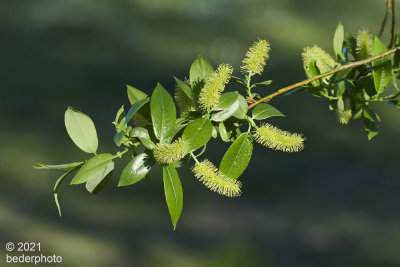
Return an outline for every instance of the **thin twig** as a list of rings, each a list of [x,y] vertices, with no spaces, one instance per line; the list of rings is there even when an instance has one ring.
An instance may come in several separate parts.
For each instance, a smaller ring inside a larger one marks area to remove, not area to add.
[[[346,65],[339,66],[339,67],[328,72],[318,75],[306,80],[290,85],[279,90],[256,101],[248,106],[248,110],[253,108],[259,104],[264,102],[268,102],[275,97],[282,94],[297,88],[305,85],[322,78],[332,75],[336,73],[347,69],[354,68],[359,66],[368,64],[375,60],[385,57],[394,53],[400,50],[400,46],[399,46],[380,54],[373,57],[358,61],[352,62]]]
[[[389,47],[393,47],[394,43],[395,33],[395,0],[391,0],[392,3],[391,4],[392,17],[391,32],[391,39]]]
[[[387,0],[387,2],[385,14],[384,18],[382,22],[380,30],[378,34],[378,37],[381,38],[384,32],[384,31],[386,24],[387,18],[389,14],[392,1],[393,0]]]

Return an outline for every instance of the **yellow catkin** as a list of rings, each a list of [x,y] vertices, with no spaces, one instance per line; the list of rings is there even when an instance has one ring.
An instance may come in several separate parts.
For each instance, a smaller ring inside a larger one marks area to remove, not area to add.
[[[291,132],[281,130],[278,128],[269,124],[264,124],[256,129],[253,135],[256,141],[261,144],[269,148],[286,152],[298,152],[304,148],[304,139],[301,134],[295,133],[289,133]]]
[[[302,55],[303,62],[307,69],[308,69],[309,65],[312,60],[315,60],[317,66],[321,74],[329,71],[339,64],[332,58],[330,54],[325,51],[321,48],[316,45],[313,46],[304,48]]]
[[[243,65],[241,66],[241,70],[246,73],[259,74],[263,72],[264,68],[266,65],[266,60],[268,59],[269,55],[270,47],[269,43],[265,40],[259,40],[252,45],[246,53],[243,61]]]
[[[188,142],[182,138],[178,138],[177,140],[170,144],[162,143],[157,144],[153,151],[153,154],[155,159],[157,163],[162,164],[169,164],[180,160],[187,155],[190,151],[190,146]]]
[[[192,170],[196,178],[200,181],[207,187],[211,190],[225,196],[231,197],[235,197],[241,195],[241,185],[240,181],[230,178],[226,176],[219,172],[219,171],[211,162],[206,159],[206,160],[196,163]]]
[[[210,75],[204,86],[201,90],[199,96],[199,103],[202,109],[208,112],[212,111],[216,107],[219,102],[220,97],[225,88],[225,86],[229,81],[233,72],[233,68],[228,64],[221,64],[215,72]]]
[[[370,34],[368,30],[359,30],[357,35],[356,42],[356,53],[358,58],[360,59],[364,59],[370,57],[372,52],[373,37],[372,34]]]

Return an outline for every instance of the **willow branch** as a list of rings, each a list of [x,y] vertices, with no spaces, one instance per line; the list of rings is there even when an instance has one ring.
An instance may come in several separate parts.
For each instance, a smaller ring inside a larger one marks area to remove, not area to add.
[[[248,111],[263,102],[268,102],[275,97],[284,93],[288,92],[297,88],[308,84],[312,82],[334,74],[341,71],[348,69],[353,68],[371,63],[371,62],[382,58],[392,54],[400,50],[400,46],[399,46],[378,55],[362,60],[349,63],[350,64],[340,66],[328,72],[318,75],[306,80],[302,81],[296,83],[283,88],[254,102],[248,106]]]
[[[391,34],[391,39],[389,47],[392,47],[394,44],[395,28],[395,0],[392,0],[391,7],[392,15]]]

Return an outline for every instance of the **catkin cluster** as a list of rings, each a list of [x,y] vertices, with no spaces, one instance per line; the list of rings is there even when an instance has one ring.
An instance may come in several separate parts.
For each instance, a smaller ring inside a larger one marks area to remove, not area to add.
[[[207,187],[211,190],[225,196],[231,197],[235,197],[240,195],[241,191],[241,185],[240,181],[230,178],[226,176],[219,172],[219,171],[211,162],[206,159],[206,160],[196,163],[192,170],[196,178],[200,181]]]

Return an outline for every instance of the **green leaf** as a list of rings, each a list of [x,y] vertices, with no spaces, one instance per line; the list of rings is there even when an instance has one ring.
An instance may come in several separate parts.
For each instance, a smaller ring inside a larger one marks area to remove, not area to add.
[[[344,30],[343,26],[341,22],[339,22],[334,35],[333,44],[335,54],[337,59],[344,59],[343,50],[344,34]]]
[[[232,115],[238,119],[243,120],[245,117],[248,111],[248,106],[247,102],[243,96],[241,95],[238,96],[239,105],[238,110],[237,108],[236,112]]]
[[[225,142],[229,142],[230,141],[230,137],[232,133],[233,132],[228,132],[223,122],[220,122],[219,125],[219,131],[221,139]]]
[[[177,123],[169,134],[165,139],[165,142],[170,143],[175,136],[184,128],[186,124],[181,123]]]
[[[201,147],[207,143],[211,137],[212,135],[213,127],[209,119],[204,118],[200,118],[193,121],[189,124],[188,124],[184,130],[182,135],[183,139],[189,142],[191,150],[195,150]]]
[[[195,98],[192,90],[186,83],[179,79],[175,77],[174,78],[176,82],[176,83],[181,90],[187,95],[190,100],[195,101]]]
[[[58,198],[58,191],[60,187],[64,181],[66,177],[74,171],[77,169],[75,168],[68,171],[59,177],[55,184],[53,191],[55,203],[57,207],[59,214],[60,218],[62,216],[61,209]]]
[[[116,146],[120,147],[123,142],[127,140],[127,136],[126,138],[125,133],[126,132],[121,131],[117,132],[114,136],[114,142]]]
[[[145,153],[141,153],[134,158],[126,165],[121,174],[118,186],[126,186],[134,184],[143,179],[149,172],[154,162],[149,156],[149,155]]]
[[[139,138],[143,145],[147,148],[151,150],[153,150],[155,146],[155,145],[151,139],[148,130],[142,127],[135,127],[131,132],[131,136]]]
[[[150,104],[146,104],[133,116],[135,120],[135,124],[138,126],[145,127],[143,126],[149,125],[151,124],[150,109]],[[141,100],[147,98],[148,96],[147,94],[131,86],[127,85],[127,91],[129,100],[131,105],[135,104]]]
[[[379,122],[380,120],[377,114],[371,109],[368,106],[364,108],[363,113],[363,120],[365,128],[366,133],[367,131],[368,139],[370,140],[375,136],[377,135],[380,129],[380,124]]]
[[[239,109],[240,103],[238,99],[233,103],[233,104],[217,113],[215,113],[211,116],[211,120],[218,122],[224,121],[225,120],[229,118]]]
[[[175,231],[176,225],[180,217],[183,205],[183,193],[181,183],[177,171],[171,164],[163,166],[163,174],[164,188],[166,200],[171,218],[173,225]]]
[[[104,154],[99,154],[93,157],[86,162],[79,170],[75,176],[72,180],[70,184],[80,184],[85,182],[94,177],[102,171],[112,160],[115,156],[111,154],[107,153],[102,153]]]
[[[265,81],[253,84],[253,86],[254,86],[266,85],[264,86],[269,85],[272,83],[272,80],[268,80],[266,81]]]
[[[253,119],[260,120],[261,120],[276,116],[280,116],[284,117],[286,116],[269,104],[261,103],[253,109],[252,114]]]
[[[33,163],[36,165],[32,166],[37,169],[47,169],[68,170],[75,169],[75,168],[80,166],[84,164],[84,162],[74,162],[70,163],[55,165],[50,165],[38,163]]]
[[[386,56],[386,57],[376,60],[372,62],[373,73],[375,89],[378,94],[382,93],[386,88],[390,81],[392,73],[391,64],[391,60],[390,56]],[[375,56],[382,53],[387,51],[387,49],[383,43],[382,43],[378,37],[375,37],[374,44],[373,42],[372,49],[372,56]]]
[[[148,102],[150,101],[150,98],[148,97],[141,100],[132,105],[127,114],[125,118],[125,123],[128,123],[132,118],[135,114],[137,112]]]
[[[65,113],[65,126],[70,137],[77,146],[82,150],[88,153],[96,153],[98,146],[98,141],[96,129],[94,124],[92,120],[85,114],[79,111],[72,108],[73,107],[68,107]]]
[[[236,102],[236,101],[238,98],[238,92],[236,91],[232,92],[230,92],[222,94],[220,98],[219,102],[215,109],[216,110],[221,110],[226,109]]]
[[[99,193],[106,186],[112,175],[114,168],[114,162],[110,162],[102,171],[95,176],[90,179],[86,182],[86,188],[90,193],[95,194]]]
[[[214,127],[213,125],[212,136],[213,138],[217,138],[218,136],[218,132],[215,125]],[[223,124],[222,121],[221,123]]]
[[[191,86],[194,87],[199,83],[203,83],[214,71],[214,69],[211,63],[201,56],[198,56],[191,66],[189,75],[190,81]]]
[[[306,72],[307,77],[310,78],[311,78],[318,75],[319,73],[316,65],[316,61],[314,60],[310,60],[307,70],[306,65],[304,68]],[[321,79],[317,80],[316,80],[311,83],[314,86],[320,86],[322,82],[321,83]]]
[[[219,167],[220,171],[225,175],[233,179],[237,179],[244,171],[247,167],[251,158],[252,154],[253,146],[253,141],[252,136],[250,132],[247,132],[240,135],[238,139],[234,141],[225,154],[223,158]]]
[[[127,85],[127,90],[128,98],[130,102],[131,106],[132,105],[147,97],[148,97],[148,95],[140,90],[133,87],[129,85]]]
[[[119,131],[120,131],[120,127],[117,127],[119,126],[117,125],[122,126],[120,125],[125,116],[124,105],[122,105],[118,111],[116,115],[114,123],[116,127],[116,130]]]
[[[169,134],[175,126],[176,116],[176,108],[173,100],[169,93],[163,88],[161,84],[158,83],[152,95],[150,104],[152,123],[153,121],[153,127],[155,135],[160,141],[164,141]]]

